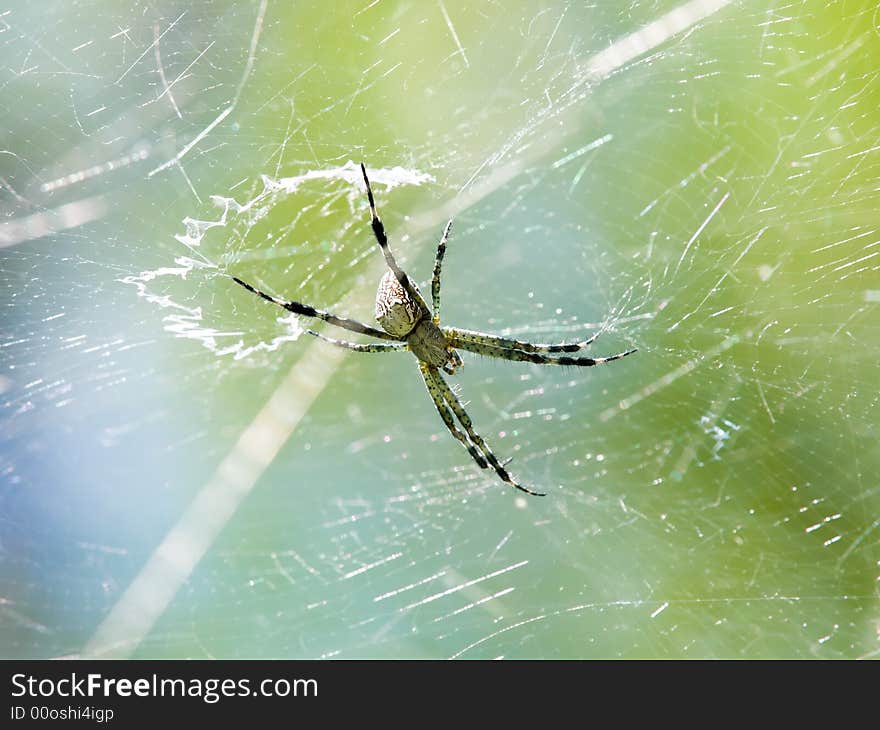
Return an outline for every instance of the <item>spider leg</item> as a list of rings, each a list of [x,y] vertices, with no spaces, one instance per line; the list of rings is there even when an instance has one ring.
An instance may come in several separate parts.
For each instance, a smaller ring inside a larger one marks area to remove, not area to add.
[[[405,351],[408,349],[406,343],[374,344],[361,344],[332,338],[319,333],[310,329],[306,329],[305,332],[319,339],[336,346],[347,349],[359,352],[375,353],[382,352]]]
[[[576,343],[544,344],[535,344],[519,340],[492,335],[478,331],[454,328],[443,327],[443,332],[453,340],[453,346],[458,347],[462,343],[478,344],[496,348],[513,349],[534,353],[546,353],[575,352],[593,343],[602,332],[596,332],[587,339]]]
[[[293,313],[310,317],[315,317],[336,326],[355,332],[386,340],[400,341],[401,338],[351,319],[338,317],[330,313],[298,302],[285,300],[266,294],[235,276],[230,276],[236,283],[262,298]]]
[[[539,353],[497,346],[491,346],[467,341],[455,342],[455,347],[486,356],[514,361],[521,361],[542,364],[569,366],[594,366],[620,359],[636,352],[635,348],[613,355],[601,357],[572,357],[564,356],[553,358]]]
[[[371,217],[371,223],[372,229],[385,258],[387,264],[400,284],[425,313],[429,311],[426,303],[418,290],[410,280],[408,276],[399,266],[388,244],[388,240],[382,223],[378,216],[372,191],[364,164],[360,164],[368,195]]]
[[[445,254],[447,242],[453,221],[450,219],[445,228],[437,248],[433,272],[432,285],[432,295],[433,321],[439,324],[441,275],[442,263]]]
[[[488,462],[503,481],[520,490],[534,496],[546,496],[546,494],[528,489],[515,481],[499,461],[481,436],[475,431],[471,420],[461,403],[439,373],[437,369],[431,366],[425,366],[425,370],[430,376],[444,399],[466,431],[471,440],[482,452]]]
[[[430,366],[419,360],[419,366],[428,391],[445,425],[455,438],[463,445],[480,468],[486,469],[490,467],[485,459],[468,439],[456,426],[452,414],[446,405],[441,390],[437,385],[430,371]]]

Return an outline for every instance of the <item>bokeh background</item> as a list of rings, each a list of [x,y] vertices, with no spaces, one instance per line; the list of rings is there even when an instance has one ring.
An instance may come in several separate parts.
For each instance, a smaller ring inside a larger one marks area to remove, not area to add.
[[[872,657],[880,651],[880,452],[877,445],[880,348],[880,16],[874,2],[854,2],[515,2],[73,2],[15,3],[0,14],[0,287],[0,654],[5,657]],[[379,207],[398,256],[425,289],[442,225],[457,219],[444,270],[444,322],[545,341],[579,339],[599,329],[598,355],[638,346],[638,355],[597,369],[561,369],[469,357],[456,380],[477,427],[521,480],[550,494],[530,499],[477,469],[441,424],[410,355],[346,353],[302,334],[301,322],[234,285],[224,274],[231,271],[270,291],[367,321],[383,264],[369,230],[365,196],[353,165],[362,159],[372,171]]]

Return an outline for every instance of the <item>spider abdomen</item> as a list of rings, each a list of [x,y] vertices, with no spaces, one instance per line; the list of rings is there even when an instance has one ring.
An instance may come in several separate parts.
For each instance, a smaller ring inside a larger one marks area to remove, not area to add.
[[[387,271],[381,279],[377,290],[375,306],[375,317],[385,331],[396,336],[405,337],[411,333],[425,314],[409,294],[399,282],[392,271]]]

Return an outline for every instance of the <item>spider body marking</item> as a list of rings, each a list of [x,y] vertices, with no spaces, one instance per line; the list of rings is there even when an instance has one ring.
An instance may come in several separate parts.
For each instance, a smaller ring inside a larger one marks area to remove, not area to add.
[[[377,291],[375,307],[376,319],[386,332],[405,339],[409,349],[420,361],[451,374],[462,364],[461,358],[452,346],[450,340],[432,318],[430,313],[414,300],[397,279],[393,271],[388,270],[381,279]]]
[[[454,438],[464,446],[476,464],[483,469],[493,469],[501,480],[519,490],[535,496],[546,496],[516,482],[485,441],[476,431],[463,405],[441,375],[440,370],[452,375],[462,363],[458,348],[490,357],[515,361],[566,366],[596,366],[634,354],[636,348],[605,357],[568,356],[557,353],[574,353],[593,343],[600,333],[576,343],[537,344],[472,330],[440,326],[440,280],[443,260],[452,222],[447,223],[437,249],[432,281],[432,308],[428,307],[418,288],[398,265],[390,249],[383,224],[378,216],[365,165],[360,164],[368,197],[372,230],[389,268],[380,281],[376,294],[375,315],[382,330],[294,301],[284,300],[265,293],[235,276],[230,276],[236,283],[260,297],[287,310],[302,316],[317,318],[337,327],[391,342],[368,344],[355,343],[331,338],[310,329],[304,331],[333,345],[360,352],[410,351],[416,356],[423,379],[442,421]]]

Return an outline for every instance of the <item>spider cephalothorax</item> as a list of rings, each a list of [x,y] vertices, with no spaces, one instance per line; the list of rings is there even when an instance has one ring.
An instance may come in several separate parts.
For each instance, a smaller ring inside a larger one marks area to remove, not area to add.
[[[440,326],[440,278],[443,259],[452,222],[447,223],[437,249],[432,281],[432,309],[428,307],[418,288],[398,265],[389,247],[384,227],[377,213],[373,195],[364,165],[360,164],[370,207],[372,229],[389,268],[380,281],[376,299],[376,318],[382,330],[298,302],[279,299],[263,292],[236,277],[232,277],[235,282],[264,299],[302,316],[313,317],[347,330],[371,336],[392,343],[360,344],[331,338],[307,328],[307,333],[337,346],[361,352],[411,351],[417,358],[423,379],[440,416],[449,431],[467,450],[479,467],[486,469],[491,467],[502,480],[522,491],[538,496],[544,496],[517,483],[478,433],[460,401],[440,374],[440,369],[452,375],[462,362],[456,348],[470,351],[486,356],[515,361],[568,366],[593,366],[613,361],[634,353],[635,349],[604,357],[548,356],[553,354],[576,352],[589,345],[598,337],[598,332],[580,343],[536,344],[481,332]]]

